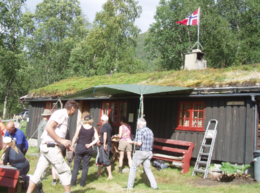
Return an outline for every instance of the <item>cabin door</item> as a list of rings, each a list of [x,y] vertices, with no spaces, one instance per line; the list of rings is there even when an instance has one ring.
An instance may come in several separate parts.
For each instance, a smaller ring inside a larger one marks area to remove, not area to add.
[[[83,119],[85,115],[86,112],[89,112],[90,114],[90,101],[80,101],[80,107],[81,115],[81,119]]]

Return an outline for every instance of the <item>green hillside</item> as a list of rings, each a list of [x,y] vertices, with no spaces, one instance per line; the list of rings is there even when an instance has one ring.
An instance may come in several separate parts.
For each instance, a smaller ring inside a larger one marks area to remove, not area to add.
[[[146,33],[139,34],[137,38],[135,38],[136,44],[137,44],[135,49],[136,53],[136,58],[141,60],[146,63],[148,67],[147,71],[151,71],[159,69],[158,68],[158,63],[159,59],[149,59],[149,53],[145,51],[145,38],[147,37],[148,33],[149,32],[144,32]]]
[[[136,49],[136,58],[140,59],[144,61],[147,61],[149,55],[146,51],[145,53],[145,39],[147,35],[148,32],[145,33],[139,34],[137,38],[135,39],[137,44],[135,51]]]

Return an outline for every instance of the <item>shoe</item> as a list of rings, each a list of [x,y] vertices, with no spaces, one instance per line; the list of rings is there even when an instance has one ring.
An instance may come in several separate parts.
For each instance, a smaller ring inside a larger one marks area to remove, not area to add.
[[[122,167],[119,167],[119,173],[122,174]]]
[[[158,190],[159,190],[158,187],[157,188],[153,188],[151,189]]]
[[[51,185],[54,186],[56,186],[57,182],[58,181],[52,181]]]

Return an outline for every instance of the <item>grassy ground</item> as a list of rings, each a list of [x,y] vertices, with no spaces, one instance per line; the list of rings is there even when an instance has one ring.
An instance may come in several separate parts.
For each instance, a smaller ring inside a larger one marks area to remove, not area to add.
[[[158,171],[152,167],[152,170],[154,174],[159,187],[159,191],[152,190],[150,187],[149,182],[143,172],[142,167],[139,167],[137,172],[135,184],[134,188],[131,192],[145,193],[154,192],[172,192],[185,193],[189,192],[198,193],[202,192],[209,193],[253,193],[260,192],[260,183],[254,183],[250,184],[242,183],[244,184],[235,185],[228,183],[224,183],[226,184],[216,182],[214,185],[208,186],[199,185],[202,180],[202,177],[192,177],[191,175],[193,167],[190,168],[190,172],[186,174],[180,175],[180,169],[170,167],[164,170]],[[91,160],[86,185],[83,189],[79,184],[81,174],[81,170],[79,173],[76,187],[72,187],[72,193],[81,193],[90,192],[100,193],[111,192],[115,193],[122,192],[127,192],[127,190],[122,188],[127,185],[128,173],[118,174],[118,164],[116,161],[112,166],[112,171],[114,179],[109,181],[106,181],[107,176],[105,168],[103,171],[101,177],[97,178],[95,175],[97,171],[95,164],[95,154]],[[45,193],[49,193],[53,192],[58,193],[63,193],[64,191],[63,187],[59,182],[55,187],[51,185],[52,180],[51,171],[49,170],[48,174],[43,181],[43,189]],[[30,147],[25,157],[30,161],[30,169],[29,174],[33,175],[36,165],[38,157],[36,156],[38,152],[38,148],[34,147]],[[21,130],[25,130],[26,126],[26,122],[22,122]],[[7,189],[4,187],[0,187],[0,192],[7,192]],[[24,189],[22,192],[23,193],[27,192]],[[126,161],[124,165],[126,168]]]
[[[21,124],[21,128],[20,128],[25,134],[27,124],[26,120],[24,120]]]
[[[195,184],[203,179],[200,177],[191,177],[191,172],[193,168],[190,168],[190,172],[181,176],[180,169],[170,167],[164,170],[158,171],[153,168],[152,169],[159,187],[159,191],[152,190],[149,185],[149,181],[144,174],[141,167],[138,170],[135,183],[135,187],[131,192],[145,193],[154,192],[191,192],[198,193],[202,192],[217,193],[228,193],[232,192],[239,193],[252,193],[259,192],[260,188],[260,184],[256,183],[249,185],[250,184],[232,185],[228,184],[228,183],[224,185],[216,182],[216,185],[208,187],[209,186],[199,186]],[[101,177],[97,178],[95,175],[97,171],[95,164],[95,160],[94,155],[91,160],[90,165],[88,176],[86,184],[86,187],[82,188],[79,184],[81,174],[81,170],[78,176],[77,186],[71,188],[73,193],[80,193],[91,192],[100,193],[111,192],[115,193],[120,192],[127,192],[127,190],[122,188],[126,186],[128,178],[128,173],[118,174],[118,163],[112,164],[113,170],[113,175],[114,179],[106,182],[107,175],[104,169]],[[62,185],[58,183],[55,187],[51,185],[52,179],[50,171],[49,174],[43,181],[43,189],[45,193],[53,192],[58,193],[63,193],[64,191]],[[39,149],[31,147],[27,153],[26,157],[30,162],[31,168],[29,174],[33,174],[36,166],[37,161],[38,157],[31,155],[37,153]]]

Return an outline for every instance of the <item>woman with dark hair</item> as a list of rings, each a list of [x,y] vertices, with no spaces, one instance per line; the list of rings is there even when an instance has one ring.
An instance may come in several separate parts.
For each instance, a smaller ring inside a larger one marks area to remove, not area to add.
[[[77,130],[73,138],[71,147],[72,147],[73,147],[77,139],[78,139],[78,141],[75,150],[75,154],[73,171],[72,173],[71,186],[75,186],[76,184],[77,176],[81,161],[82,159],[83,161],[83,166],[80,184],[80,186],[84,187],[87,177],[88,172],[89,164],[93,151],[92,146],[95,145],[98,140],[98,134],[96,128],[92,126],[93,120],[90,115],[88,115],[84,117],[84,118],[82,126],[78,129]],[[93,135],[95,139],[92,141]],[[71,150],[75,149],[71,148]]]
[[[125,150],[127,152],[128,164],[130,168],[131,166],[132,160],[131,155],[132,149],[132,145],[127,142],[130,141],[131,141],[131,129],[130,125],[127,124],[127,119],[125,117],[121,117],[120,120],[121,127],[120,125],[119,130],[119,138],[121,138],[119,142],[119,147],[118,149],[120,154],[119,163],[119,173],[122,173],[122,170],[124,155]]]

